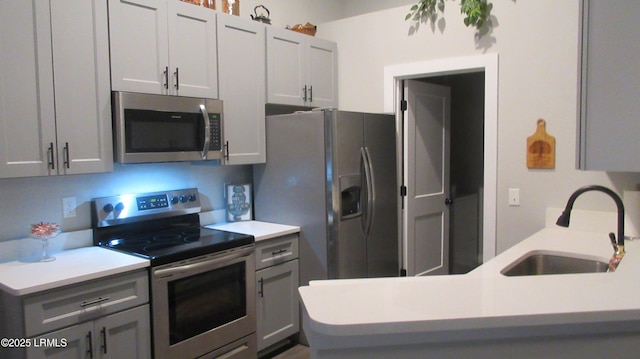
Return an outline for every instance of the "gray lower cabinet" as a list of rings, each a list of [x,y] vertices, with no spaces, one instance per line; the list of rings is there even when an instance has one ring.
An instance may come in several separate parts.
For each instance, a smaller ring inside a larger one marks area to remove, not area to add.
[[[14,296],[1,291],[2,303],[0,322],[0,338],[21,338],[24,344],[16,348],[1,348],[0,358],[104,358],[120,358],[143,359],[151,358],[150,333],[149,294],[148,275],[146,269],[126,273],[89,281],[23,296]]]
[[[257,321],[257,347],[259,352],[299,332],[300,327],[299,312],[299,303],[297,290],[299,283],[298,256],[298,235],[294,234],[258,242],[256,246],[256,299]]]
[[[32,359],[71,358],[150,358],[150,336],[149,304],[103,317],[97,320],[73,326],[45,334],[34,339],[35,344],[27,349],[27,358]]]

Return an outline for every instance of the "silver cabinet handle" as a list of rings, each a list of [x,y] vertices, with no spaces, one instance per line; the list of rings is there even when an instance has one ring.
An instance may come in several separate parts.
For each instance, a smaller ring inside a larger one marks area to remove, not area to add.
[[[313,97],[312,86],[309,86],[309,102],[313,102]]]
[[[64,156],[63,163],[68,170],[70,167],[70,158],[69,143],[67,142],[65,142],[64,151]]]
[[[89,358],[93,358],[92,332],[90,331],[89,331],[86,337],[88,341],[88,347],[87,351],[86,351],[89,357]]]
[[[209,148],[210,142],[210,130],[211,132],[209,117],[204,104],[201,104],[200,107],[201,112],[203,116],[205,130],[204,139],[203,150],[202,148],[201,156],[202,160],[207,159],[207,153]]]
[[[79,305],[83,308],[90,306],[91,306],[105,302],[110,300],[110,298],[108,297],[98,297],[97,299],[89,301],[84,301]]]
[[[174,74],[176,81],[175,85],[174,86],[176,90],[179,90],[179,70],[177,66]]]
[[[163,72],[164,77],[165,79],[164,88],[167,89],[168,89],[169,84],[168,71],[168,66],[166,66],[164,71]]]
[[[307,86],[305,85],[302,90],[303,90],[303,101],[306,102],[307,102]]]
[[[107,354],[107,344],[106,331],[106,327],[104,327],[101,329],[102,343],[101,348],[103,352],[103,354]]]
[[[258,294],[260,295],[260,298],[263,298],[264,296],[264,279],[262,278],[261,277],[259,281],[260,287]]]
[[[55,170],[54,153],[53,143],[51,141],[48,150],[48,154],[49,160],[48,164],[51,170]]]

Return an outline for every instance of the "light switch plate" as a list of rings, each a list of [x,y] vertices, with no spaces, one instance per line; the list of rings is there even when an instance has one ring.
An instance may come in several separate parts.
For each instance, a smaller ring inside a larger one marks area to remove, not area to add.
[[[64,197],[62,200],[63,214],[63,218],[68,218],[75,217],[76,215],[76,197]]]
[[[509,206],[519,206],[520,204],[520,195],[519,188],[509,188]]]

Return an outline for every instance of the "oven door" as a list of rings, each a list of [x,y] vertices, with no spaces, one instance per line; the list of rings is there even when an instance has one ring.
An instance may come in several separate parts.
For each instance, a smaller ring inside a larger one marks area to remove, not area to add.
[[[194,358],[226,345],[255,332],[256,328],[255,305],[255,261],[254,246],[250,245],[231,250],[152,268],[151,278],[154,357],[158,359],[167,358]]]

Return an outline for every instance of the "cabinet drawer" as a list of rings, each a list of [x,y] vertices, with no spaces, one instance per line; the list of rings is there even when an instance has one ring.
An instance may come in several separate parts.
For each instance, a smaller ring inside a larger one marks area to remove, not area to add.
[[[273,239],[261,241],[256,243],[256,270],[264,268],[298,258],[298,234],[291,234]]]
[[[125,274],[44,292],[24,299],[25,334],[29,337],[92,319],[149,302],[148,276],[146,269]]]

